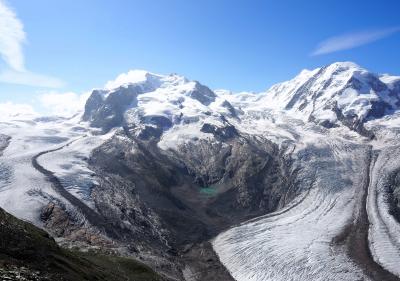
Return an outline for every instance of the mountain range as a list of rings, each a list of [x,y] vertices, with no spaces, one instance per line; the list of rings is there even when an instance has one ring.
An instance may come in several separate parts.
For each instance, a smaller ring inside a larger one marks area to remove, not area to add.
[[[200,83],[175,74],[162,75],[136,70],[123,74],[103,88],[93,90],[82,111],[70,118],[54,117],[0,117],[0,207],[20,219],[27,220],[48,233],[62,249],[78,249],[108,257],[117,255],[137,260],[166,280],[275,280],[400,280],[400,162],[396,160],[400,153],[400,77],[373,73],[351,62],[339,62],[313,70],[304,70],[293,79],[276,85],[261,93],[242,92],[234,93],[227,90],[213,90]],[[10,264],[10,256],[0,257],[0,261]],[[12,257],[12,265],[20,268],[20,264]]]

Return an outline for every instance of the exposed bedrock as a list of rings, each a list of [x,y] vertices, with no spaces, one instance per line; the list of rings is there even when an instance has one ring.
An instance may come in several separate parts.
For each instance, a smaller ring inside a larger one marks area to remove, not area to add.
[[[11,139],[11,137],[7,135],[1,134],[0,135],[0,156],[1,156],[3,152],[7,147],[8,146]]]
[[[227,228],[250,218],[265,214],[283,206],[297,195],[296,185],[291,180],[296,171],[291,170],[291,158],[267,139],[259,140],[248,137],[236,137],[225,142],[220,141],[210,142],[203,140],[182,144],[173,149],[165,151],[159,149],[155,141],[143,141],[133,138],[128,139],[122,132],[94,150],[90,159],[90,164],[100,179],[100,183],[92,192],[98,211],[109,221],[113,221],[119,225],[120,240],[133,243],[136,252],[151,249],[159,254],[164,253],[178,257],[185,254],[193,247],[208,240]],[[185,259],[177,259],[185,265]],[[188,267],[185,272],[192,272]]]

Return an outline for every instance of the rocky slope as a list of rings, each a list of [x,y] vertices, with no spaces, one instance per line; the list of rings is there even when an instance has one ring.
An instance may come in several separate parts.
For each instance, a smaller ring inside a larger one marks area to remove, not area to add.
[[[264,93],[233,93],[221,90],[213,91],[198,82],[174,74],[165,76],[142,71],[132,71],[107,84],[105,88],[94,90],[87,101],[84,112],[71,119],[37,120],[9,120],[0,124],[0,130],[13,138],[3,137],[3,143],[9,145],[0,159],[0,174],[9,175],[0,181],[1,205],[15,214],[47,229],[61,245],[79,247],[132,256],[141,260],[163,275],[176,280],[337,280],[398,280],[397,265],[400,247],[397,241],[400,197],[396,159],[400,126],[398,111],[400,104],[400,77],[374,74],[352,63],[345,62],[303,72],[292,80],[274,86]],[[20,205],[10,204],[19,195]]]
[[[0,209],[0,275],[1,280],[77,280],[164,280],[144,265],[127,258],[121,258],[93,253],[85,253],[74,251],[68,251],[59,247],[54,240],[44,231],[26,222],[19,220],[11,215]]]

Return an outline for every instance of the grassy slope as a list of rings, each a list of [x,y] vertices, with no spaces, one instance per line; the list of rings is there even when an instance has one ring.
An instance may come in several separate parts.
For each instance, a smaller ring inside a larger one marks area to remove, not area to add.
[[[44,280],[63,280],[67,281],[94,280],[114,280],[112,281],[127,280],[142,281],[162,280],[159,276],[146,266],[132,259],[113,256],[108,256],[90,253],[74,252],[60,248],[50,236],[44,231],[36,227],[31,224],[20,220],[7,213],[0,208],[0,268],[17,268],[24,267],[33,271],[39,271]]]

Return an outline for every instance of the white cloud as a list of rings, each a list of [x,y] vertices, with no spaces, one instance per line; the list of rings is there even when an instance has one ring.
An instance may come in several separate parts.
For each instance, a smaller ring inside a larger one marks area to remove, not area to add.
[[[126,73],[123,73],[117,76],[115,80],[108,81],[105,86],[106,89],[114,89],[120,87],[120,86],[132,83],[138,83],[143,82],[147,80],[149,75],[155,76],[159,76],[158,75],[150,73],[146,71],[142,70],[131,70]]]
[[[80,111],[84,109],[84,104],[85,106],[86,101],[90,94],[90,92],[82,94],[77,94],[72,92],[60,93],[50,92],[52,93],[43,94],[38,98],[41,104],[46,110],[49,114],[54,115],[69,117]]]
[[[2,1],[0,1],[0,50],[1,56],[6,63],[13,69],[17,71],[25,71],[24,62],[24,58],[21,46],[24,41],[26,37],[23,29],[23,25],[14,12]]]
[[[326,40],[320,43],[312,55],[319,55],[331,53],[343,50],[351,49],[357,47],[376,41],[400,31],[400,27],[394,27],[390,28],[377,30],[363,31],[354,33],[350,33],[329,38]]]
[[[0,74],[0,82],[33,86],[52,88],[57,88],[62,86],[63,82],[56,78],[40,74],[37,74],[26,70],[24,60],[24,55],[22,50],[23,44],[26,40],[26,36],[23,25],[12,9],[6,4],[4,0],[0,0],[0,58],[6,63],[10,70],[3,70]]]
[[[0,121],[5,121],[15,119],[26,119],[31,120],[37,117],[45,115],[46,116],[53,115],[65,117],[71,117],[76,114],[83,111],[86,101],[92,92],[87,92],[82,94],[78,94],[71,92],[62,93],[50,92],[48,93],[40,94],[35,103],[38,103],[39,107],[34,106],[39,112],[36,111],[32,105],[28,104],[16,103],[9,101],[0,103]]]
[[[0,120],[7,120],[19,118],[26,118],[31,119],[38,116],[38,115],[35,111],[31,105],[25,104],[19,104],[11,102],[6,102],[4,103],[0,103]]]

